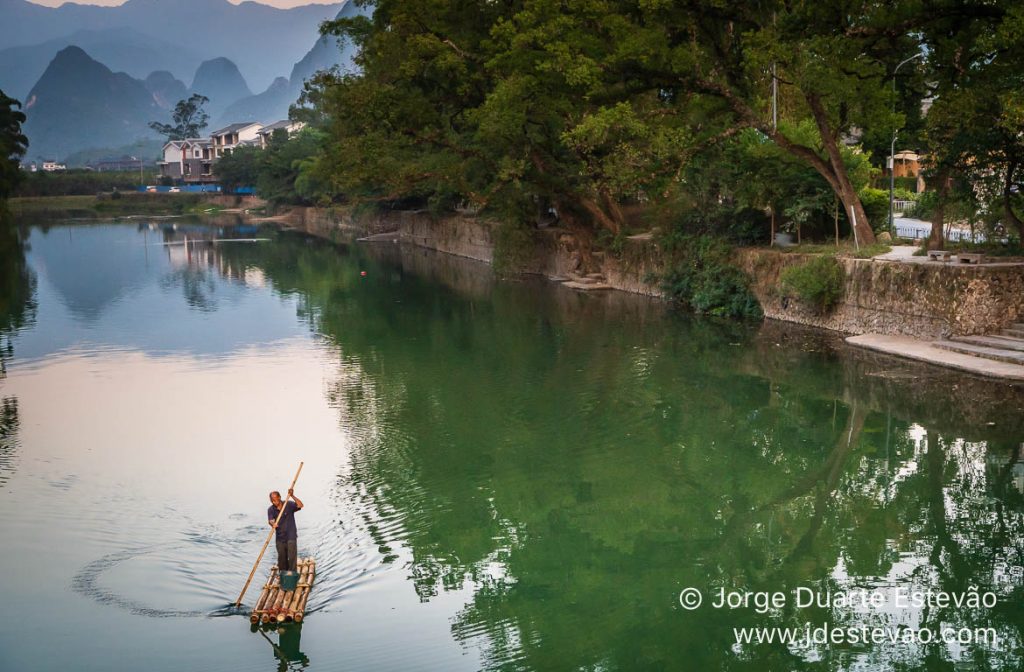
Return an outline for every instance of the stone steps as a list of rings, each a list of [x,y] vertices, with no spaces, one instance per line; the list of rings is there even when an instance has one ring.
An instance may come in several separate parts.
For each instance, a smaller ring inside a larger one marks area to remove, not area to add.
[[[1024,352],[1006,348],[985,346],[957,340],[944,340],[931,343],[934,347],[953,352],[970,355],[981,358],[1013,364],[1024,365]]]
[[[980,335],[974,336],[953,337],[949,340],[986,347],[1024,352],[1024,338],[1017,338],[1008,336],[994,335]]]
[[[1006,336],[1014,338],[1024,338],[1024,328],[1020,328],[1015,325],[1001,331],[1000,334]]]
[[[611,285],[607,284],[603,273],[589,273],[584,275],[570,274],[567,278],[554,276],[551,278],[562,283],[563,286],[582,291],[589,291],[613,289]]]
[[[612,289],[612,286],[604,283],[592,282],[567,281],[561,284],[564,286],[573,289],[584,291],[591,291]]]
[[[847,337],[846,341],[852,345],[884,353],[999,379],[1024,381],[1024,364],[991,359],[981,356],[975,350],[966,355],[958,350],[972,348],[976,350],[980,347],[953,341],[926,341],[907,336],[874,334],[870,333]],[[952,348],[941,346],[948,343]]]

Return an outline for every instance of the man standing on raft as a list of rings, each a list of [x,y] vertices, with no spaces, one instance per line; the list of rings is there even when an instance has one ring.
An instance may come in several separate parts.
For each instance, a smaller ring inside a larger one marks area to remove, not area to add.
[[[280,571],[296,571],[297,565],[297,529],[294,517],[295,512],[303,509],[303,503],[294,494],[293,490],[289,489],[288,494],[291,500],[283,504],[279,492],[275,491],[270,493],[271,505],[267,511],[269,525],[276,529],[276,544],[278,555],[278,567]],[[275,524],[281,509],[282,503],[285,508],[279,522]]]

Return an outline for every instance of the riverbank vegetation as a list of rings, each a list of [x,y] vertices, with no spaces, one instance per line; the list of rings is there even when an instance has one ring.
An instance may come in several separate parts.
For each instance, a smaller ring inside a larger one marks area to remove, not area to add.
[[[115,192],[108,194],[31,197],[17,197],[9,200],[9,209],[14,215],[50,218],[86,218],[102,216],[114,217],[136,215],[167,216],[171,215],[196,214],[218,211],[222,208],[213,206],[205,201],[202,194],[180,194],[128,192],[130,193]]]
[[[751,209],[764,215],[759,240],[768,242],[771,226],[819,237],[855,231],[858,244],[869,245],[887,224],[888,186],[881,173],[893,133],[899,129],[902,142],[935,153],[935,179],[948,181],[958,172],[1000,169],[1010,183],[1016,178],[1017,110],[1021,10],[1015,3],[886,3],[849,11],[828,6],[789,4],[723,6],[719,3],[561,3],[538,0],[515,6],[498,3],[470,13],[457,5],[381,0],[372,16],[328,22],[324,31],[354,41],[360,49],[361,75],[321,75],[307,94],[307,119],[323,127],[327,140],[307,170],[332,191],[326,197],[411,203],[440,210],[464,205],[530,226],[551,218],[586,238],[648,224],[628,214],[633,204],[651,211],[668,208],[673,222],[711,202],[720,210]],[[947,123],[954,109],[971,123],[963,129]],[[922,102],[933,99],[939,114],[924,114]],[[983,85],[992,89],[985,101],[975,100]],[[1011,211],[1017,194],[1010,189]]]
[[[121,171],[95,171],[80,169],[52,172],[39,171],[35,172],[25,172],[12,196],[33,198],[40,197],[87,196],[94,196],[101,193],[124,192],[136,192],[140,184],[158,184],[160,176],[151,168],[141,172],[137,170]]]
[[[853,247],[859,257],[877,253],[876,237],[889,229],[889,179],[884,169],[893,139],[925,156],[924,177],[931,190],[913,206],[937,219],[929,245],[938,247],[959,199],[973,199],[993,240],[1019,239],[1024,107],[1020,73],[1024,71],[1024,11],[1012,1],[922,4],[908,0],[849,8],[818,4],[559,2],[550,0],[466,6],[449,3],[378,0],[371,16],[325,22],[322,31],[357,45],[359,74],[321,73],[311,82],[293,116],[307,122],[307,131],[264,154],[241,151],[218,166],[226,182],[256,184],[259,194],[276,203],[340,203],[447,212],[475,212],[502,222],[502,240],[520,241],[535,228],[557,226],[571,232],[584,247],[611,250],[629,234],[650,230],[661,240],[719,238],[728,246],[771,243],[776,233],[791,233],[796,242]],[[903,201],[917,201],[915,178],[900,177],[895,195]],[[662,278],[669,286],[692,287],[689,271]]]

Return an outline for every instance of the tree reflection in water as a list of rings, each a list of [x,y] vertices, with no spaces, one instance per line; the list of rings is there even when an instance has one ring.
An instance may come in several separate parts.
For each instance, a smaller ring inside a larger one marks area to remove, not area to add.
[[[13,336],[20,330],[33,322],[35,314],[35,278],[27,265],[22,232],[17,229],[5,209],[0,208],[0,487],[4,486],[11,477],[16,464],[19,421],[17,397],[3,395],[3,387],[8,363],[14,356]]]
[[[495,283],[484,268],[413,250],[337,249],[295,241],[290,245],[224,249],[220,266],[236,276],[255,266],[277,291],[298,295],[311,327],[340,346],[339,374],[327,394],[357,445],[343,485],[360,498],[368,528],[381,549],[407,549],[410,581],[423,601],[446,590],[473,586],[475,595],[451,626],[456,639],[485,646],[487,667],[507,669],[949,669],[956,663],[980,669],[1021,670],[1022,533],[1021,390],[849,350],[831,337],[769,323],[752,327],[691,319],[631,296],[590,296],[524,283]],[[762,615],[751,609],[682,611],[675,598],[685,586],[769,590],[913,587],[933,591],[993,590],[1000,598],[995,609],[860,610],[849,608],[788,608]],[[804,624],[995,627],[1000,645],[899,644],[796,647],[734,644],[733,627]]]

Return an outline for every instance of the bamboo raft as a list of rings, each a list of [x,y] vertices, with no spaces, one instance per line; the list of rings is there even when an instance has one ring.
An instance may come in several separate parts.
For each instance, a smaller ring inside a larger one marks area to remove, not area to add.
[[[281,591],[279,574],[277,565],[272,566],[269,578],[262,591],[250,616],[250,622],[268,624],[274,622],[280,623],[289,622],[302,622],[310,590],[315,579],[315,558],[299,558],[296,569],[299,575],[297,588],[293,591]]]

